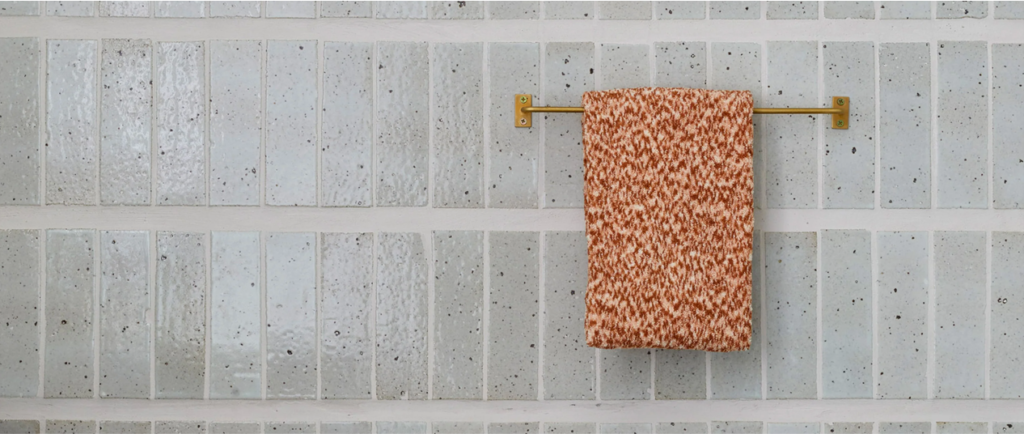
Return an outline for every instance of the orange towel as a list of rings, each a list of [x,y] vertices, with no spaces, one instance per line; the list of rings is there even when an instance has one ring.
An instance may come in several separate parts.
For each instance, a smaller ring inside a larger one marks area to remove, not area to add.
[[[749,349],[751,332],[751,265],[753,220],[752,119],[753,102],[751,92],[664,88],[644,88],[589,92],[583,95],[583,122],[586,232],[588,241],[589,270],[585,325],[588,345],[601,348],[657,348],[732,351]]]

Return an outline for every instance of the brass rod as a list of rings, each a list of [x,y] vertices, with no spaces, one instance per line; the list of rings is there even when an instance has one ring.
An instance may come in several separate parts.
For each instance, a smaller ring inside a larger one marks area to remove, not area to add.
[[[838,108],[754,108],[752,113],[759,114],[840,114],[844,112],[844,109]],[[580,113],[585,111],[582,107],[560,107],[538,106],[532,106],[530,107],[522,107],[521,111],[525,113],[538,112],[565,113]]]

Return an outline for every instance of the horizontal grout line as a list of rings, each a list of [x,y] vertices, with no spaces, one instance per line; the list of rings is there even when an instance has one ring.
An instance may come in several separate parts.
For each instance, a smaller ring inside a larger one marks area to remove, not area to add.
[[[380,421],[553,422],[595,422],[604,423],[738,421],[793,422],[910,422],[933,421],[978,422],[1018,422],[1024,418],[1024,406],[1014,400],[768,400],[736,401],[732,400],[620,401],[370,401],[366,400],[268,401],[73,399],[8,399],[0,399],[0,419],[127,420],[203,420],[215,422],[276,421],[284,422],[303,421],[339,422],[344,421]]]
[[[248,19],[226,20],[182,19],[33,17],[0,17],[0,37],[41,37],[52,39],[143,38],[183,40],[218,39],[315,39],[351,41],[410,40],[425,42],[571,41],[636,43],[666,40],[726,41],[731,42],[778,40],[807,40],[810,35],[817,40],[933,41],[938,40],[985,40],[991,42],[1018,42],[1024,38],[1024,27],[1019,20],[736,20],[649,21],[537,20],[435,20],[309,19]]]

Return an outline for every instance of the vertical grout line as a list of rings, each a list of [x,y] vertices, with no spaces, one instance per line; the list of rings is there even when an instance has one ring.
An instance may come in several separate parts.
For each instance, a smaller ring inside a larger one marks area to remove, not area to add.
[[[935,326],[936,306],[935,271],[935,243],[936,231],[928,231],[928,259],[929,267],[927,313],[927,322],[926,322],[928,349],[927,356],[926,381],[927,399],[934,399],[935,361]]]
[[[483,367],[482,382],[482,398],[484,401],[488,400],[488,384],[489,344],[490,280],[490,231],[483,231],[483,283],[484,287],[483,296],[482,325],[481,333],[483,338],[482,343],[483,352],[482,359]]]
[[[994,231],[986,231],[986,272],[985,289],[986,293],[985,304],[985,319],[984,382],[984,399],[987,400],[991,399],[991,349],[992,335],[991,331],[992,317],[992,285],[993,255]]]
[[[265,401],[267,398],[268,383],[267,378],[268,365],[267,360],[268,355],[267,342],[267,323],[268,319],[267,306],[267,282],[266,255],[267,235],[265,231],[258,232],[259,241],[259,251],[260,297],[260,313],[261,319],[260,328],[261,350],[261,399]]]
[[[46,303],[46,280],[47,276],[46,267],[46,257],[47,251],[46,247],[47,235],[47,230],[37,230],[39,254],[37,260],[39,268],[39,274],[40,279],[37,285],[38,295],[38,327],[39,333],[38,337],[39,352],[38,381],[36,394],[37,398],[44,398],[45,369],[46,339],[47,333],[45,309]]]
[[[149,337],[150,387],[149,400],[155,400],[156,396],[156,353],[155,355],[156,323],[157,275],[158,231],[146,231],[150,244],[148,251],[150,256],[148,263],[149,271],[149,284],[151,289],[149,300],[149,311],[147,315],[147,320],[149,320]]]
[[[434,400],[434,392],[433,377],[435,366],[434,354],[435,350],[434,342],[435,338],[435,293],[436,260],[434,250],[433,233],[428,230],[423,234],[428,273],[427,278],[427,294],[428,298],[427,317],[427,400]]]
[[[816,277],[817,281],[816,298],[816,375],[817,388],[816,386],[817,399],[821,400],[825,398],[823,392],[823,329],[823,294],[824,290],[822,285],[824,278],[823,256],[824,244],[823,230],[816,230],[817,243],[816,260]]]
[[[537,365],[538,377],[538,395],[537,399],[540,401],[545,401],[544,365],[545,359],[544,357],[546,324],[546,271],[545,260],[547,231],[538,231],[538,238],[539,242],[538,251],[539,262],[538,271],[539,280],[538,303],[539,317],[538,332],[538,361]]]
[[[99,391],[99,383],[100,339],[101,335],[100,330],[101,283],[100,260],[100,231],[96,230],[90,230],[92,236],[93,282],[93,313],[92,317],[93,351],[93,363],[92,394],[94,399],[100,398]]]
[[[879,330],[878,325],[879,315],[878,311],[879,287],[878,283],[879,277],[879,257],[880,253],[878,247],[878,231],[871,231],[871,244],[870,257],[872,270],[871,295],[872,346],[872,399],[879,399],[878,389],[880,380],[878,358],[878,340]]]
[[[204,390],[203,395],[205,400],[209,400],[210,398],[212,337],[212,275],[212,231],[204,231],[203,236],[204,240],[205,270],[205,303],[204,307],[205,313],[205,331],[204,382],[203,380]]]

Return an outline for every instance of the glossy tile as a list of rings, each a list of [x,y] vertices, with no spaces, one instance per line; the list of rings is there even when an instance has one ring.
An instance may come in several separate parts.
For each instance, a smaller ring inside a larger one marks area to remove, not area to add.
[[[205,15],[205,6],[206,2],[202,1],[155,1],[155,16],[159,18],[203,18]]]
[[[935,331],[933,397],[941,399],[983,399],[985,395],[985,361],[986,311],[988,302],[986,298],[987,265],[986,254],[987,241],[985,232],[934,232],[935,285],[934,312]]]
[[[152,45],[148,39],[104,39],[102,43],[101,62],[101,84],[100,161],[100,204],[105,205],[146,205],[150,203],[152,85]]]
[[[372,193],[373,129],[374,116],[373,109],[374,86],[373,75],[373,42],[326,42],[324,49],[324,54],[321,161],[322,191],[321,203],[325,206],[349,206],[368,207],[373,205]]]
[[[539,352],[537,348],[539,337],[539,234],[535,232],[490,232],[489,237],[489,283],[489,354],[487,372],[487,400],[515,399],[520,400],[537,400]]]
[[[268,42],[266,65],[267,122],[266,131],[266,204],[278,206],[316,206],[317,170],[316,156],[318,143],[317,138],[317,41],[293,41],[273,40]]]
[[[261,16],[262,12],[261,8],[262,2],[256,1],[210,1],[209,10],[210,16],[216,18],[257,18]],[[210,58],[216,59],[215,55]]]
[[[205,378],[206,300],[206,282],[205,233],[184,233],[158,232],[156,243],[156,295],[155,370],[156,398],[185,399],[203,399]]]
[[[818,208],[818,172],[817,117],[813,115],[800,116],[770,116],[765,119],[764,145],[766,176],[766,199],[768,208]],[[764,104],[770,107],[813,107],[818,105],[817,77],[818,73],[817,41],[777,42],[768,42],[767,87]]]
[[[266,395],[268,399],[313,399],[317,398],[316,301],[316,233],[268,233],[266,240],[266,309],[267,326],[266,330],[267,362]]]
[[[75,205],[95,204],[97,199],[96,185],[98,153],[96,104],[97,42],[93,40],[47,40],[47,108],[45,148],[46,152],[46,200],[48,204]],[[54,4],[48,3],[48,8]]]
[[[35,230],[0,230],[0,283],[0,300],[5,300],[0,306],[0,320],[5,326],[0,334],[0,348],[4,349],[0,354],[0,378],[4,379],[0,384],[0,397],[36,397],[39,383],[39,309],[40,299],[39,240],[40,232]]]
[[[821,248],[822,288],[821,292],[822,314],[821,322],[822,346],[822,398],[854,398],[869,399],[873,397],[873,340],[871,232],[858,230],[822,230],[821,235]]]
[[[0,120],[0,141],[4,146],[0,153],[0,205],[36,205],[40,204],[39,179],[39,94],[40,47],[38,38],[0,38],[0,82],[10,84],[0,89]],[[0,5],[0,16],[3,10],[4,5]]]
[[[427,349],[428,291],[427,287],[428,267],[423,236],[418,233],[380,233],[377,242],[377,306],[389,306],[389,309],[376,309],[376,398],[381,399],[426,399],[428,390],[428,358]]]
[[[429,134],[428,118],[429,104],[429,64],[427,43],[407,42],[379,42],[377,46],[377,105],[376,122],[377,138],[374,151],[376,159],[376,205],[381,206],[424,206],[428,204]]]
[[[1017,266],[1024,262],[1024,232],[993,232],[991,236],[992,242],[991,287],[990,312],[991,318],[990,377],[990,399],[1015,399],[1024,398],[1024,370],[1020,370],[1019,361],[1024,359],[1024,348],[1020,344],[1024,322],[1024,304],[1016,301],[1020,282],[1024,281],[1024,268]]]
[[[261,323],[261,275],[260,234],[256,232],[212,232],[211,237],[211,312],[210,399],[258,399],[262,396]]]
[[[321,319],[321,396],[325,399],[351,398],[356,399],[368,399],[372,397],[371,379],[373,366],[374,336],[373,332],[375,291],[373,251],[374,235],[370,233],[323,233],[321,237]]]
[[[765,269],[767,364],[767,399],[813,399],[817,397],[817,263],[817,234],[813,232],[794,232],[790,233],[768,232],[765,236]]]
[[[45,307],[46,326],[45,349],[45,371],[43,391],[44,398],[90,398],[94,396],[93,379],[94,369],[93,360],[94,336],[93,332],[94,280],[94,254],[95,232],[90,230],[47,230],[46,234]]]
[[[266,18],[316,18],[316,1],[273,1],[266,4]]]
[[[926,381],[928,342],[928,312],[929,270],[928,259],[929,247],[928,232],[878,232],[876,244],[878,251],[877,285],[878,289],[877,338],[878,381],[876,399],[927,399],[927,385]]]
[[[543,202],[543,208],[578,208],[583,206],[583,151],[581,121],[582,114],[567,113],[542,116],[545,133],[544,157],[545,195]],[[584,92],[594,90],[595,46],[590,42],[555,42],[546,44],[544,61],[545,75],[544,91],[545,95],[544,105],[559,106],[575,106],[580,104]]]
[[[491,208],[536,208],[538,200],[538,177],[539,128],[515,128],[513,113],[507,110],[509,102],[516,94],[525,93],[537,97],[539,93],[539,68],[540,56],[539,45],[535,43],[491,43],[488,47],[489,54],[490,86],[489,129],[490,133],[489,154],[490,161],[487,206]],[[491,8],[496,3],[487,3]]]
[[[99,397],[104,398],[150,398],[150,334],[152,329],[149,280],[150,236],[148,231],[101,231],[99,240],[100,268],[99,341]]]
[[[655,42],[654,47],[655,69],[654,85],[660,87],[682,87],[703,89],[707,87],[707,71],[706,42]]]
[[[210,205],[260,205],[260,171],[261,136],[263,120],[261,105],[262,93],[261,72],[263,41],[210,41],[210,115],[209,119],[210,161]]]
[[[205,47],[203,42],[163,42],[156,45],[156,99],[157,109],[156,200],[158,205],[206,205],[206,191],[205,103],[206,96],[205,75]]]
[[[587,285],[587,240],[584,232],[548,232],[544,234],[545,300],[545,310],[541,315],[545,322],[543,379],[544,383],[545,399],[596,399],[596,351],[586,345],[584,322],[585,314],[585,296]]]
[[[433,84],[432,89],[433,113],[440,114],[433,120],[433,206],[448,208],[481,208],[484,204],[484,176],[483,43],[434,43],[431,64]]]
[[[484,282],[484,233],[479,231],[435,231],[433,235],[434,263],[434,321],[433,347],[434,354],[433,399],[483,399],[483,338],[482,334]]]
[[[821,195],[824,208],[853,209],[874,209],[875,197],[875,80],[875,48],[873,42],[823,42],[822,46],[824,75],[824,91],[826,96],[845,96],[851,101],[848,131],[826,127],[824,134],[824,154],[822,158],[823,182]],[[831,126],[830,119],[825,117],[827,123]]]
[[[762,272],[764,268],[763,259],[761,251],[762,235],[760,231],[755,231],[753,236],[752,261],[752,326],[751,343],[749,351],[710,354],[708,367],[710,371],[710,399],[762,399],[762,358],[762,328],[758,325],[762,324]]]
[[[880,200],[882,208],[930,208],[932,203],[931,192],[931,97],[930,48],[928,43],[884,43],[879,46],[880,168],[881,185]]]

